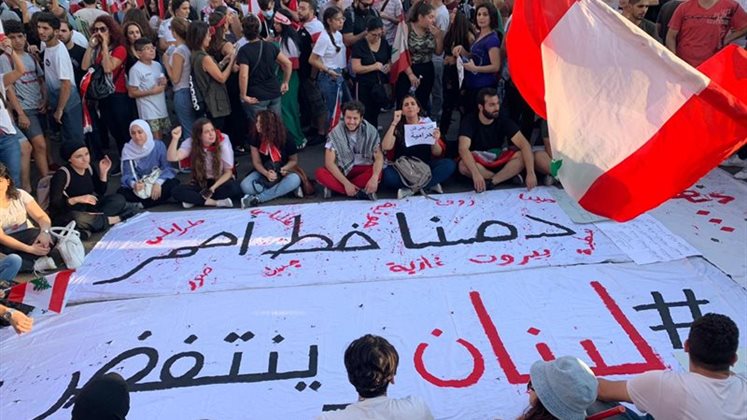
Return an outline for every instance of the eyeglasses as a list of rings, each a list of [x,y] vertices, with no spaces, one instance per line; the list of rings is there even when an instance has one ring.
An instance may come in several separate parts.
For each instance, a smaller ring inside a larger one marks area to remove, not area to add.
[[[93,33],[104,33],[108,32],[108,28],[105,26],[102,26],[98,27],[93,27],[92,32]]]

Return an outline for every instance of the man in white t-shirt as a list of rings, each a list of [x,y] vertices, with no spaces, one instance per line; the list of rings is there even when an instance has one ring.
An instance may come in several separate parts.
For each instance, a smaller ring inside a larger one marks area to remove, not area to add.
[[[689,355],[689,372],[656,371],[646,372],[627,381],[610,381],[599,379],[598,399],[602,401],[621,401],[634,403],[636,408],[659,420],[745,419],[747,415],[747,378],[733,373],[730,369],[737,361],[737,350],[739,342],[739,332],[735,323],[728,317],[724,315],[709,313],[693,322],[684,349]]]
[[[38,14],[37,28],[40,39],[46,43],[43,59],[46,83],[48,91],[48,104],[53,113],[53,118],[60,126],[62,134],[62,144],[80,142],[83,137],[83,122],[81,101],[75,81],[73,66],[67,48],[58,38],[60,23],[59,18],[48,12],[43,12]]]
[[[358,394],[358,401],[347,406],[344,410],[322,413],[316,420],[396,419],[419,420],[432,420],[433,416],[425,403],[419,398],[409,396],[405,398],[395,399],[386,396],[389,384],[394,384],[394,378],[398,365],[399,357],[395,348],[385,338],[368,334],[352,342],[347,349],[344,356],[344,360],[350,382],[355,387]]]
[[[21,185],[21,153],[20,142],[24,137],[20,130],[16,129],[8,110],[5,105],[6,88],[14,84],[25,72],[25,68],[19,55],[12,49],[10,38],[5,38],[1,46],[3,50],[0,54],[4,53],[8,54],[13,64],[13,70],[0,75],[0,94],[3,98],[0,101],[0,161],[8,168],[8,173],[16,185]]]

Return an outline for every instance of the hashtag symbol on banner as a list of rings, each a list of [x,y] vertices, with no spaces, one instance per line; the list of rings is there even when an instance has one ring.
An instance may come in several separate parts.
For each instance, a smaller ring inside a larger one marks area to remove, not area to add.
[[[633,307],[636,311],[657,310],[662,320],[662,324],[649,327],[654,331],[667,331],[673,348],[678,349],[683,348],[678,330],[689,328],[693,322],[702,316],[700,305],[708,304],[709,300],[698,300],[691,289],[683,289],[685,297],[685,301],[675,302],[665,302],[661,294],[655,291],[651,292],[654,302],[651,304],[638,305]],[[676,323],[672,318],[671,309],[675,307],[689,307],[693,321]]]

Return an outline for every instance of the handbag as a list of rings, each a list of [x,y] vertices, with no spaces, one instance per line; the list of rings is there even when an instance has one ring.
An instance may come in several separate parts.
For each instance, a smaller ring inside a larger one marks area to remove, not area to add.
[[[377,75],[378,83],[372,86],[370,92],[370,97],[373,103],[379,108],[383,108],[389,106],[392,102],[392,88],[390,84],[386,81],[381,81],[381,72],[376,71]],[[377,61],[375,55],[371,51],[371,55],[375,64]]]
[[[112,74],[107,74],[100,63],[91,67],[88,71],[92,73],[90,83],[86,91],[86,98],[92,100],[100,100],[109,96],[115,92],[115,87],[113,81]]]
[[[157,181],[161,174],[161,170],[157,167],[152,170],[150,174],[147,175],[140,179],[138,179],[133,160],[129,160],[130,164],[133,174],[135,177],[136,182],[141,182],[144,184],[144,188],[138,191],[133,190],[134,194],[138,197],[142,199],[147,199],[151,197],[153,186]]]
[[[271,160],[267,160],[263,165],[266,170],[269,171],[271,170],[275,172],[277,176],[275,181],[270,181],[267,177],[261,176],[257,181],[264,189],[268,189],[273,187],[279,183],[282,180],[283,176],[280,171],[282,166],[281,162],[272,162]]]
[[[66,227],[54,227],[50,228],[50,234],[58,240],[55,248],[60,254],[67,268],[72,269],[76,269],[82,265],[85,257],[85,249],[80,238],[80,233],[75,230],[76,222],[72,220]]]

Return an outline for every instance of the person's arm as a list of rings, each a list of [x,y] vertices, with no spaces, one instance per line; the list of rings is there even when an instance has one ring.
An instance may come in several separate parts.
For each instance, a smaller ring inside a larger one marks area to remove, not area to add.
[[[109,51],[107,38],[103,38],[101,51],[101,58],[102,56],[101,64],[103,68],[105,73],[110,74],[114,72],[118,68],[122,65],[124,59],[112,56],[110,51]]]
[[[337,165],[336,162],[336,152],[332,149],[327,148],[325,151],[325,168],[331,173],[334,178],[338,181],[345,187],[346,193],[349,196],[353,196],[358,190],[358,188],[348,180]]]
[[[280,168],[280,171],[282,175],[286,175],[289,171],[297,167],[298,163],[298,154],[296,153],[291,155],[290,155],[288,159],[288,162]]]
[[[218,82],[222,84],[226,82],[230,75],[232,70],[233,65],[235,61],[235,55],[231,55],[229,62],[225,69],[221,70],[218,65],[212,57],[208,55],[205,55],[202,61],[202,65],[204,70],[214,79]]]
[[[33,327],[33,318],[27,316],[23,313],[18,310],[12,309],[0,304],[0,317],[5,316],[6,312],[11,312],[10,321],[11,326],[12,326],[17,334],[22,334],[31,331]]]
[[[255,98],[247,95],[248,84],[249,74],[250,70],[248,65],[243,63],[239,65],[239,94],[242,102],[249,104],[255,104],[259,101]]]
[[[382,71],[384,66],[383,64],[377,61],[370,65],[362,65],[360,58],[352,58],[351,62],[352,64],[352,69],[355,74],[363,74],[370,73],[376,71]]]
[[[381,149],[386,152],[394,148],[396,140],[395,133],[396,127],[400,120],[402,116],[402,111],[400,110],[394,111],[394,112],[392,121],[382,140],[381,145]]]
[[[627,381],[611,381],[599,378],[598,379],[598,392],[597,399],[601,401],[618,402],[632,402],[627,389]]]
[[[67,102],[71,94],[72,90],[72,84],[70,80],[61,80],[59,97],[57,107],[54,113],[54,118],[59,124],[63,124],[61,119]]]
[[[437,56],[443,53],[443,41],[444,35],[443,31],[435,25],[431,26],[431,31],[434,37],[436,43],[434,52]]]
[[[49,253],[50,249],[39,244],[35,243],[31,245],[28,245],[16,239],[11,236],[6,234],[0,228],[0,245],[13,250],[30,254],[38,256],[44,256]]]
[[[188,157],[189,153],[184,150],[178,149],[178,144],[182,134],[182,129],[179,125],[173,129],[171,133],[172,137],[167,150],[167,160],[170,162],[178,162]]]
[[[725,46],[729,44],[734,41],[743,37],[747,34],[747,26],[745,26],[745,27],[739,30],[732,31],[731,33],[727,35],[724,39],[723,45]]]
[[[292,64],[289,58],[281,52],[277,54],[276,62],[281,68],[283,72],[283,80],[281,84],[281,93],[284,93],[288,91],[288,85],[292,72]]]
[[[163,60],[163,64],[172,83],[175,84],[179,82],[181,78],[182,73],[182,69],[184,62],[184,57],[180,54],[173,52],[170,56]]]
[[[677,44],[677,36],[679,31],[670,28],[667,33],[666,39],[665,42],[666,46],[671,52],[676,54]]]
[[[217,189],[219,187],[231,179],[232,179],[233,175],[233,168],[228,168],[224,169],[222,174],[216,181],[209,189],[214,193]]]
[[[268,173],[267,169],[265,169],[263,163],[262,165],[261,159],[258,148],[254,146],[250,146],[250,150],[251,158],[252,165],[256,171],[267,178],[268,177]]]
[[[384,159],[383,154],[378,144],[374,151],[374,159],[373,170],[372,175],[367,184],[365,189],[367,193],[375,193],[378,188],[381,172],[383,168]]]
[[[512,143],[519,148],[524,163],[527,176],[526,177],[526,185],[529,191],[537,185],[537,179],[534,167],[534,154],[532,151],[532,147],[528,140],[523,135],[519,130],[511,139]]]
[[[4,74],[3,76],[3,83],[6,89],[7,88],[14,84],[21,77],[22,77],[26,70],[23,64],[21,57],[15,51],[11,50],[10,54],[8,54],[11,61],[13,70]],[[8,46],[10,45],[10,40],[6,37]]]
[[[471,143],[471,139],[461,134],[458,138],[458,152],[461,159],[465,166],[469,171],[472,178],[475,191],[480,192],[485,191],[485,180],[479,170],[470,149]]]
[[[51,220],[49,217],[39,205],[33,197],[25,206],[26,211],[30,218],[35,221],[41,231],[35,242],[37,242],[50,250],[53,244],[51,235],[49,231],[51,227]]]
[[[490,64],[482,66],[476,66],[470,59],[470,62],[464,64],[465,70],[471,71],[477,73],[497,73],[500,69],[501,62],[500,59],[500,51],[498,47],[490,48],[489,53]]]
[[[129,97],[134,98],[139,98],[147,96],[155,95],[165,91],[167,85],[165,84],[156,83],[151,89],[143,90],[139,89],[140,79],[133,71],[137,71],[134,66],[130,71],[130,76],[129,74],[127,89]]]

